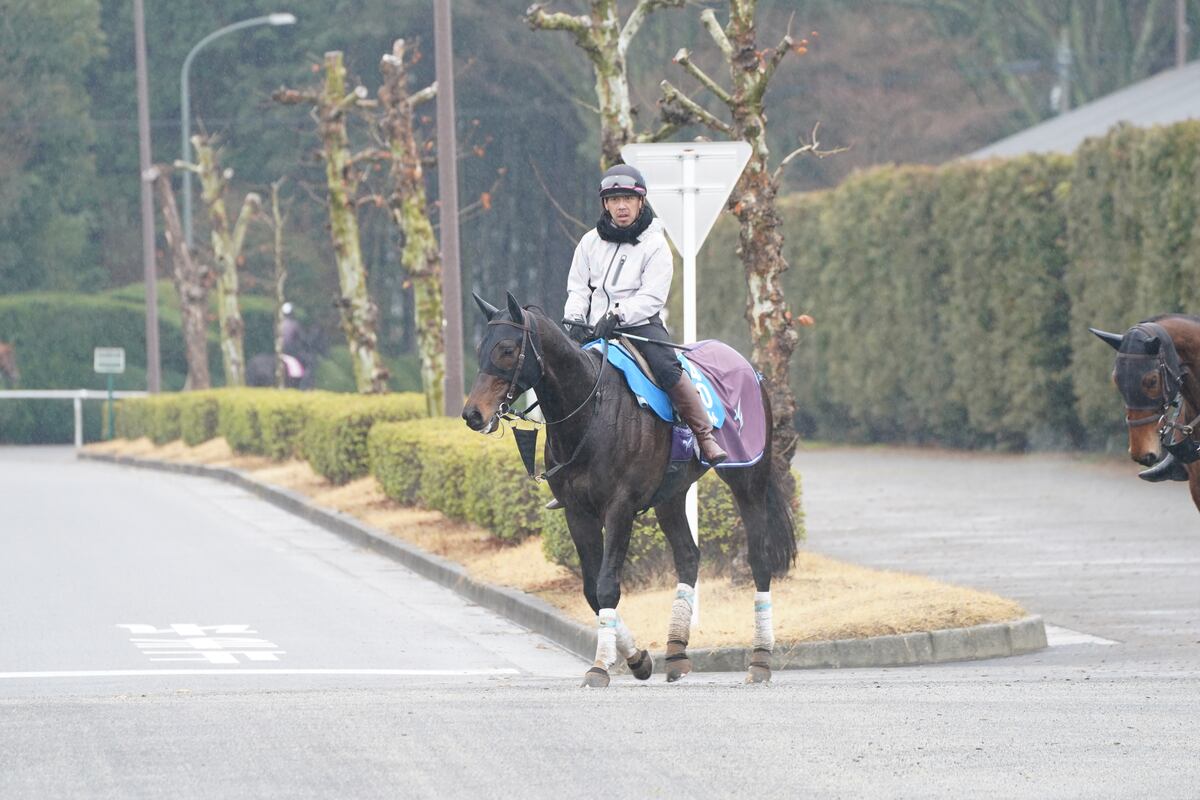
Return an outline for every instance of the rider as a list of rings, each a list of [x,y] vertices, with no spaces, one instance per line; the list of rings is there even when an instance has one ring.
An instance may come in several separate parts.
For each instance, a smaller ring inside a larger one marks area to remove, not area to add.
[[[641,173],[634,167],[622,164],[608,169],[601,178],[599,195],[604,209],[598,224],[583,236],[576,249],[569,273],[564,318],[571,336],[582,343],[593,338],[611,338],[616,330],[655,341],[668,341],[670,337],[659,315],[667,301],[673,273],[673,259],[661,225],[646,200],[646,183]],[[691,380],[681,380],[682,366],[671,346],[635,342],[659,386],[666,391],[678,415],[694,433],[704,461],[713,466],[726,461],[727,455],[713,437],[710,419]]]

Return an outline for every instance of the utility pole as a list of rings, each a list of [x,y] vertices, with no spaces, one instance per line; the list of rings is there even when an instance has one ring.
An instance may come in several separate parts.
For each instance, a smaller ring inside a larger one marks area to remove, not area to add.
[[[1186,0],[1176,0],[1176,68],[1185,66],[1187,62],[1188,47],[1187,43],[1189,28],[1187,21]]]
[[[437,87],[437,145],[440,233],[445,333],[444,339],[446,371],[445,375],[444,412],[447,417],[460,416],[464,393],[463,362],[463,337],[460,269],[457,176],[452,35],[450,0],[434,0],[435,16],[434,22],[436,55],[435,64]]]
[[[148,86],[143,0],[134,0],[135,48],[139,143],[139,165],[146,317],[146,366],[147,390],[152,393],[161,391],[161,374],[158,329],[158,296],[156,282],[155,226],[152,191],[153,171],[151,167],[151,151]]]
[[[1065,113],[1071,109],[1071,69],[1073,55],[1070,46],[1068,30],[1064,27],[1060,31],[1059,41],[1056,54],[1057,82],[1052,93],[1052,104],[1059,115]]]

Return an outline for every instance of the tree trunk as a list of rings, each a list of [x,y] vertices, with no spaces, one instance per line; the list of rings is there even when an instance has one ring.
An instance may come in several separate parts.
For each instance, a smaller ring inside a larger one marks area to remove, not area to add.
[[[626,54],[630,43],[649,13],[661,7],[682,7],[684,0],[639,0],[624,24],[621,23],[616,0],[590,0],[588,15],[573,16],[560,12],[546,12],[539,3],[531,6],[526,13],[527,23],[534,29],[568,31],[592,63],[600,118],[601,170],[623,162],[620,151],[622,145],[635,141],[658,141],[675,131],[677,126],[670,123],[652,134],[638,134],[635,129],[627,70]]]
[[[205,137],[197,135],[191,139],[197,155],[195,170],[199,175],[202,187],[202,198],[208,210],[211,230],[211,240],[217,276],[219,329],[225,385],[231,387],[245,387],[244,323],[240,311],[239,284],[239,263],[246,230],[250,220],[261,206],[260,197],[254,193],[247,193],[237,219],[231,229],[223,195],[230,176],[221,169],[215,149]]]
[[[185,357],[188,371],[183,390],[200,390],[212,388],[207,353],[207,316],[211,271],[207,266],[194,260],[186,245],[170,179],[170,169],[159,165],[155,179],[166,227],[166,238],[171,255],[173,280],[180,302],[181,324],[185,347]]]
[[[413,287],[416,317],[415,324],[421,367],[422,383],[429,417],[442,415],[445,371],[444,313],[441,285],[440,249],[428,213],[420,146],[415,130],[413,118],[416,106],[436,95],[436,85],[409,95],[404,40],[396,40],[392,54],[382,58],[381,66],[384,82],[378,93],[383,109],[382,127],[391,153],[391,190],[388,201],[392,216],[403,236],[402,264]]]
[[[279,187],[283,183],[283,179],[271,184],[271,203],[272,215],[275,304],[274,346],[275,360],[275,380],[277,388],[286,388],[286,371],[283,359],[283,306],[286,301],[285,290],[287,270],[284,258],[283,239],[284,217],[281,213],[279,203]],[[311,368],[310,364],[305,368]]]
[[[788,266],[782,252],[783,241],[776,205],[779,170],[770,171],[763,96],[774,71],[794,45],[789,33],[773,48],[757,49],[755,23],[756,0],[729,0],[730,20],[723,29],[710,8],[702,12],[701,21],[729,65],[733,89],[727,92],[693,63],[687,50],[682,48],[674,59],[729,108],[732,122],[724,122],[663,80],[663,117],[703,124],[724,135],[750,143],[752,155],[727,204],[740,221],[740,254],[747,282],[746,317],[750,328],[753,361],[764,375],[775,421],[772,443],[773,456],[794,497],[794,486],[790,469],[798,438],[794,427],[795,399],[789,383],[789,362],[798,338],[794,321],[783,293],[782,278]],[[784,164],[800,152],[816,149],[816,142],[784,158]]]
[[[357,182],[350,153],[345,118],[346,109],[354,103],[357,93],[347,95],[345,86],[346,72],[341,51],[325,53],[325,82],[318,109],[326,170],[331,233],[337,266],[341,293],[338,301],[342,326],[351,355],[357,389],[364,393],[381,393],[387,390],[388,373],[378,353],[377,334],[377,308],[369,295],[366,270],[362,257],[354,199]]]

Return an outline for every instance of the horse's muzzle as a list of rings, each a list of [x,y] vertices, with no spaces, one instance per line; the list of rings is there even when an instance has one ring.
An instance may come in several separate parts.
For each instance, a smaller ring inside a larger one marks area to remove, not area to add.
[[[1150,467],[1156,464],[1160,459],[1159,453],[1149,452],[1139,457],[1130,457],[1137,463],[1146,467]]]
[[[461,416],[469,428],[473,430],[478,431],[484,427],[485,421],[482,414],[476,406],[469,405],[464,408]]]

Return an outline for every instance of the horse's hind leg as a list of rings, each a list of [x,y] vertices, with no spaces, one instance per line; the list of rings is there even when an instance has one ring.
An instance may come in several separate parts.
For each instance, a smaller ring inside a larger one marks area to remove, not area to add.
[[[700,553],[695,542],[686,516],[684,491],[673,498],[655,507],[656,516],[673,553],[678,583],[669,621],[666,662],[667,682],[675,682],[691,671],[692,665],[686,651],[690,633],[690,624],[693,612]]]
[[[771,475],[768,459],[764,459],[756,466],[743,470],[726,470],[722,475],[731,490],[748,538],[749,559],[756,590],[754,602],[755,629],[746,683],[767,683],[771,677],[771,658],[774,640],[770,587],[772,575],[786,573],[795,553],[795,540],[791,517],[779,487]]]

